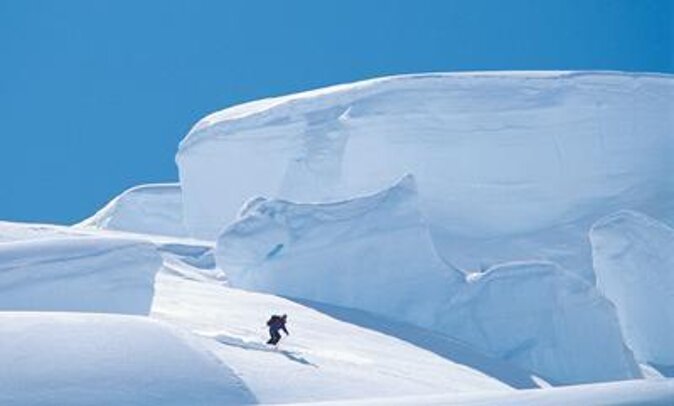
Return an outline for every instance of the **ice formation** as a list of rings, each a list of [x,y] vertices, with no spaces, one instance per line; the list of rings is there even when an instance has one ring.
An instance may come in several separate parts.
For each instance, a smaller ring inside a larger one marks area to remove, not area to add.
[[[217,241],[216,258],[218,266],[224,270],[232,284],[239,287],[330,303],[390,315],[422,325],[432,324],[436,304],[449,296],[456,285],[463,280],[459,272],[449,269],[435,253],[427,228],[417,208],[417,196],[413,178],[408,175],[392,187],[372,195],[340,202],[313,205],[274,200],[254,202],[237,222],[226,228]]]
[[[444,308],[443,316],[435,327],[486,353],[506,360],[532,371],[557,384],[572,384],[638,378],[641,374],[630,350],[624,346],[619,323],[613,305],[592,286],[577,276],[552,263],[542,262],[523,262],[499,265],[485,272],[470,275],[467,285]]]
[[[183,237],[187,235],[183,222],[182,195],[180,185],[174,183],[141,185],[131,188],[115,198],[93,216],[79,223],[77,227],[94,228],[179,237]]]
[[[183,191],[186,226],[194,236],[214,239],[246,200],[256,195],[311,203],[344,199],[382,189],[407,172],[417,177],[422,212],[426,215],[439,254],[459,267],[475,269],[484,265],[525,258],[549,259],[591,280],[591,256],[585,233],[598,217],[623,208],[637,209],[668,219],[673,186],[668,176],[672,169],[671,153],[674,110],[674,78],[668,75],[588,72],[487,72],[483,73],[433,74],[388,77],[253,102],[220,111],[201,120],[181,143],[177,158]]]
[[[597,286],[616,306],[627,344],[632,348],[638,360],[663,365],[674,365],[674,283],[674,230],[665,224],[640,213],[632,211],[621,211],[602,219],[593,226],[590,233],[592,245],[594,268],[597,275]]]
[[[92,237],[61,237],[52,239],[29,240],[0,243],[0,310],[70,311],[145,314],[149,313],[154,291],[154,278],[163,261],[154,246],[148,243],[118,238]]]
[[[231,369],[199,345],[194,339],[175,327],[144,317],[121,315],[106,315],[78,313],[0,312],[0,357],[3,365],[0,371],[0,404],[9,406],[38,405],[44,406],[127,405],[199,405],[210,406],[253,403],[256,399]]]
[[[641,376],[631,353],[624,345],[614,308],[591,284],[551,263],[528,262],[498,266],[482,274],[472,274],[466,279],[463,273],[449,267],[436,255],[425,224],[417,208],[413,178],[408,176],[395,185],[376,194],[340,202],[317,204],[296,204],[281,200],[253,201],[238,221],[226,228],[216,244],[217,264],[227,273],[232,286],[364,310],[398,320],[402,320],[446,334],[490,355],[506,360],[560,384],[603,381],[634,378]],[[590,328],[598,334],[587,335]]]

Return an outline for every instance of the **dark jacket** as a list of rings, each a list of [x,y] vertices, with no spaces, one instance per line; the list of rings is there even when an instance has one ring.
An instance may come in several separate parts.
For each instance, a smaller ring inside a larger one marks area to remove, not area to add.
[[[289,334],[288,331],[285,326],[287,318],[284,316],[273,315],[268,321],[267,324],[269,327],[271,331],[275,331],[282,330],[284,331],[286,335]]]

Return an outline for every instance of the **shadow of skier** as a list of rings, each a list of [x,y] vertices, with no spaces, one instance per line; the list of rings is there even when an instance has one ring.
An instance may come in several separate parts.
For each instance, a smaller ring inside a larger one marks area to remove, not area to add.
[[[282,355],[291,361],[316,368],[318,368],[318,365],[312,363],[298,353],[296,352],[285,350],[280,350],[275,347],[271,347],[265,344],[246,341],[240,338],[224,335],[218,335],[213,337],[218,342],[225,345],[241,348],[247,350],[266,352],[277,353]]]

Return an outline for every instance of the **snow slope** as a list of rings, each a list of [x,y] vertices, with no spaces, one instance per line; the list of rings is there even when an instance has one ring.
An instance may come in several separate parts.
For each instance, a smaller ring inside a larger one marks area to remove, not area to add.
[[[153,297],[155,275],[162,265],[162,260],[155,247],[148,243],[129,239],[98,237],[65,237],[0,243],[0,310],[38,310],[148,314]]]
[[[672,169],[671,155],[674,109],[674,78],[668,75],[603,72],[487,72],[475,73],[407,75],[376,79],[249,103],[215,113],[198,122],[181,143],[177,158],[183,192],[186,225],[192,235],[213,240],[249,197],[262,196],[302,202],[323,202],[348,198],[384,188],[408,172],[417,178],[422,212],[426,214],[439,253],[460,268],[475,269],[505,261],[527,259],[549,259],[589,279],[593,278],[586,231],[597,218],[621,208],[637,209],[663,219],[671,218],[672,184],[667,175]]]
[[[213,283],[188,280],[178,276],[162,273],[157,276],[157,292],[151,316],[186,328],[208,339],[209,349],[233,369],[262,403],[296,402],[370,397],[513,390],[495,378],[394,337],[332,318],[310,308],[276,296],[239,290]],[[262,344],[268,339],[266,321],[271,313],[287,313],[289,318],[288,327],[290,335],[282,339],[279,352]],[[449,342],[446,350],[460,351],[460,347]],[[489,363],[488,358],[483,357],[480,362]],[[513,375],[522,374],[513,369]]]
[[[590,237],[592,244],[594,268],[597,275],[597,287],[615,304],[623,327],[626,342],[634,351],[639,360],[662,365],[674,365],[674,283],[674,230],[667,225],[645,215],[632,211],[622,211],[603,218],[592,227]]]
[[[187,334],[169,325],[145,317],[78,313],[0,312],[0,356],[3,366],[0,371],[0,404],[8,406],[117,405],[151,406],[156,405],[222,405],[251,403],[256,400],[248,389],[222,359],[216,359]]]
[[[641,375],[631,353],[625,347],[614,307],[587,282],[549,262],[520,262],[497,266],[482,274],[465,275],[443,263],[435,253],[426,225],[419,213],[413,179],[409,176],[379,193],[339,202],[318,204],[299,204],[278,200],[257,200],[245,209],[240,219],[225,229],[217,242],[216,261],[233,286],[306,300],[359,309],[443,333],[494,357],[503,359],[558,384],[567,384],[637,378]],[[587,335],[588,327],[597,331],[598,335]]]
[[[180,185],[175,183],[141,185],[131,188],[115,198],[93,216],[79,223],[76,227],[116,230],[148,234],[155,234],[167,236],[186,237],[187,233],[183,224],[182,195]]]
[[[427,396],[394,398],[367,399],[345,402],[334,402],[304,403],[303,406],[413,406],[450,405],[473,406],[497,405],[502,406],[555,406],[578,405],[603,405],[626,406],[630,405],[651,406],[670,406],[674,401],[674,380],[634,381],[573,386],[561,388],[552,388],[541,390],[530,390],[502,393],[493,393]]]

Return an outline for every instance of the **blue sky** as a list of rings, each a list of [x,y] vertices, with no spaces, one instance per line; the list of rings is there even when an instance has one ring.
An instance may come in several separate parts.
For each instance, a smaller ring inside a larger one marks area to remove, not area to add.
[[[178,180],[174,157],[179,141],[199,118],[208,113],[244,101],[377,76],[410,72],[518,69],[601,69],[674,73],[674,0],[378,0],[303,1],[97,0],[0,0],[0,219],[68,223],[80,221],[124,189],[142,183]]]

